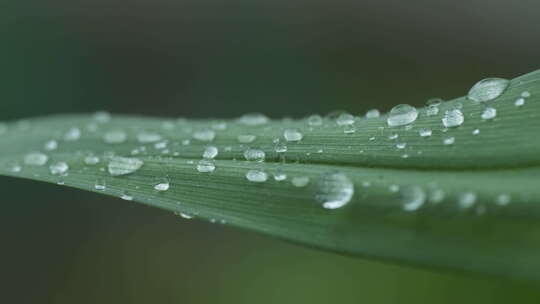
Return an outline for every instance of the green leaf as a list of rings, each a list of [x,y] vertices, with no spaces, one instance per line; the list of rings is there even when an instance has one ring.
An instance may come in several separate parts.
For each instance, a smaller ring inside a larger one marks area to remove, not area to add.
[[[420,109],[418,119],[410,126],[388,127],[386,115],[376,118],[355,118],[354,128],[337,125],[335,117],[325,117],[321,125],[309,125],[309,119],[264,121],[263,117],[250,115],[238,120],[178,120],[125,116],[108,117],[104,112],[93,115],[65,115],[14,122],[0,126],[0,174],[44,181],[129,199],[191,217],[252,230],[310,246],[346,254],[408,264],[534,280],[540,279],[540,189],[539,185],[540,167],[540,70],[514,79],[500,97],[485,104],[462,98],[442,103],[438,115],[426,116],[426,109]],[[464,114],[465,122],[458,127],[445,129],[440,121],[446,110],[460,108]],[[341,208],[329,209],[323,207],[322,196],[345,204],[350,186],[355,187],[352,199]],[[265,162],[246,161],[243,154],[249,148],[265,151]],[[219,152],[215,160],[209,160],[197,169],[204,152],[210,146],[217,147]],[[497,117],[488,121],[480,117],[487,104],[497,110]],[[301,131],[302,140],[295,142],[284,140],[287,130]],[[530,93],[523,106],[516,106],[515,101],[526,91]],[[264,182],[249,181],[245,176],[251,170],[255,170],[250,179],[269,178]],[[432,130],[432,136],[422,137],[418,132],[423,129]],[[286,174],[287,180],[277,181],[273,176]],[[449,137],[454,137],[454,144],[442,143]],[[42,159],[33,151],[43,153],[48,159]],[[214,172],[209,172],[209,163],[216,165]]]

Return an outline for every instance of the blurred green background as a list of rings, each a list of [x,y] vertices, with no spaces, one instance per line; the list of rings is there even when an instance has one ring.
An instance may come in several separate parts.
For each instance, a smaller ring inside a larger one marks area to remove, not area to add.
[[[373,107],[385,110],[398,103],[421,105],[432,96],[448,98],[464,95],[473,83],[486,76],[513,77],[539,68],[540,30],[538,23],[539,1],[362,1],[279,0],[275,1],[163,0],[135,0],[21,1],[9,0],[0,5],[2,44],[0,50],[0,121],[51,114],[103,110],[119,113],[188,118],[211,117],[231,118],[253,110],[274,117],[297,117],[343,109],[358,115]],[[126,201],[35,182],[0,177],[3,209],[0,215],[0,299],[5,303],[454,303],[539,303],[540,291],[530,283],[434,272],[362,260],[309,249],[250,233],[204,222],[180,220],[172,214]]]

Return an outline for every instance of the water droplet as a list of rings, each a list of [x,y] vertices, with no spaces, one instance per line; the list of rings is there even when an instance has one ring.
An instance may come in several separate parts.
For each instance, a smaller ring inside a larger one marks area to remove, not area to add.
[[[129,192],[125,191],[121,194],[120,198],[123,200],[130,201],[134,200],[133,199],[133,197]]]
[[[400,187],[400,186],[396,184],[393,184],[389,186],[389,191],[394,193],[399,191]]]
[[[255,141],[256,140],[256,136],[254,135],[244,134],[236,136],[239,143],[251,143]]]
[[[96,122],[101,123],[106,123],[110,121],[111,119],[111,114],[107,112],[103,111],[99,111],[95,113],[94,112],[93,118]]]
[[[154,144],[154,148],[158,150],[161,150],[167,148],[168,144],[168,142],[166,141],[160,141],[162,142],[158,142]]]
[[[343,126],[350,125],[354,124],[355,119],[354,116],[348,113],[342,113],[337,117],[336,122],[339,126]]]
[[[427,100],[426,105],[426,106],[430,107],[431,106],[438,107],[444,100],[440,98],[434,97],[436,98],[431,98]]]
[[[182,218],[187,219],[193,219],[193,216],[186,213],[180,212],[179,214]]]
[[[419,135],[422,137],[430,137],[432,134],[432,130],[428,129],[420,129],[419,131]]]
[[[352,125],[346,125],[343,130],[344,134],[352,134],[356,132],[356,128]]]
[[[102,178],[98,178],[95,183],[94,186],[95,189],[101,191],[105,190],[106,188],[106,181],[103,179]]]
[[[203,153],[203,158],[208,159],[213,159],[218,155],[219,151],[217,147],[213,146],[208,146]]]
[[[436,204],[441,202],[444,199],[445,195],[444,191],[441,189],[431,189],[429,192],[428,196],[428,200],[432,203]]]
[[[429,116],[433,116],[438,114],[439,112],[439,107],[437,106],[428,106],[426,109],[426,115]]]
[[[349,203],[354,194],[354,185],[350,179],[345,174],[338,172],[329,172],[321,175],[318,180],[317,185],[318,190],[315,195],[315,199],[322,204],[323,208],[328,209],[337,209],[342,207]]]
[[[22,167],[16,162],[11,162],[7,164],[7,168],[10,172],[14,173],[18,173],[22,171]]]
[[[514,103],[514,105],[519,107],[524,105],[525,103],[525,99],[523,98],[518,98]]]
[[[495,118],[497,114],[496,108],[488,107],[482,112],[481,117],[482,119],[486,120],[490,120]]]
[[[371,109],[366,112],[365,117],[368,119],[372,118],[376,118],[380,117],[380,111],[377,109]]]
[[[468,208],[472,207],[476,201],[476,194],[473,192],[465,192],[458,195],[458,204],[460,207],[465,209]]]
[[[443,139],[443,144],[446,145],[451,145],[455,143],[455,138],[451,136],[449,137],[445,137],[447,138]]]
[[[200,160],[197,165],[197,171],[201,173],[207,173],[214,172],[216,167],[215,168],[215,163],[213,160],[209,159],[202,159],[204,160]]]
[[[530,97],[531,96],[530,92],[526,91],[524,91],[521,93],[521,97],[526,98]]]
[[[405,148],[407,144],[403,142],[399,143],[397,143],[396,146],[397,149],[403,149]]]
[[[275,147],[275,152],[279,153],[283,153],[287,151],[287,145],[284,143],[277,143]]]
[[[52,151],[57,149],[58,147],[58,142],[55,140],[50,140],[45,143],[44,148],[47,151]]]
[[[244,155],[245,159],[249,161],[262,162],[265,160],[265,156],[266,156],[264,151],[257,149],[247,149],[244,153]]]
[[[307,118],[307,122],[309,126],[319,126],[323,124],[323,118],[319,115],[312,115]]]
[[[137,140],[141,143],[145,144],[146,143],[150,143],[160,141],[162,138],[160,134],[151,132],[144,131],[137,134]]]
[[[392,108],[387,119],[387,123],[390,127],[401,126],[410,124],[416,120],[418,115],[416,108],[406,104],[401,104]]]
[[[297,142],[302,140],[303,139],[303,135],[299,129],[288,129],[284,131],[283,135],[286,141],[291,142]]]
[[[131,158],[114,156],[110,160],[108,166],[108,172],[113,176],[120,176],[130,174],[135,172],[143,166],[144,162],[137,158]]]
[[[424,203],[426,199],[426,194],[422,188],[418,186],[411,186],[403,189],[400,193],[404,211],[409,211],[409,212],[418,210]]]
[[[71,128],[65,133],[63,138],[64,138],[65,141],[75,141],[79,140],[81,136],[81,132],[79,128]]]
[[[105,133],[103,137],[105,143],[110,144],[119,144],[125,142],[127,138],[127,134],[123,131],[119,130],[113,130]]]
[[[154,190],[161,192],[163,192],[169,190],[170,186],[169,180],[166,178],[162,178],[158,183],[154,185]]]
[[[442,119],[443,124],[446,128],[455,127],[462,125],[464,121],[464,116],[460,109],[453,109],[451,110],[447,110],[444,115]]]
[[[307,176],[298,176],[292,178],[291,183],[296,187],[304,187],[308,185],[310,181],[310,178]]]
[[[268,178],[268,176],[266,172],[261,170],[250,170],[246,173],[246,177],[248,181],[255,182],[259,183],[266,182]]]
[[[480,134],[480,130],[478,129],[474,129],[471,133],[474,135],[476,135]]]
[[[214,140],[215,136],[216,136],[215,131],[211,130],[198,130],[200,131],[195,131],[193,134],[193,138],[198,140],[203,141],[209,142]]]
[[[394,134],[391,134],[387,137],[391,140],[394,140],[398,138],[400,136],[396,133],[392,133]]]
[[[97,156],[93,155],[89,155],[84,158],[84,163],[87,165],[95,165],[99,163],[100,162],[100,158]]]
[[[51,164],[49,168],[52,175],[61,175],[66,174],[69,169],[69,167],[67,163],[65,162],[59,161],[61,162],[58,162]]]
[[[499,194],[496,198],[496,204],[500,206],[505,206],[509,204],[511,200],[511,199],[510,195],[506,194]]]
[[[225,130],[227,129],[227,125],[226,122],[217,122],[212,125],[212,127],[213,129],[218,130]]]
[[[277,171],[273,174],[274,178],[274,180],[279,181],[283,181],[287,179],[287,174],[283,172],[280,170]]]
[[[46,164],[48,160],[48,156],[46,154],[39,152],[30,152],[24,156],[24,163],[27,165],[38,166],[42,166]]]
[[[246,125],[251,126],[265,125],[264,124],[268,123],[269,119],[264,114],[258,113],[249,113],[242,116],[238,119],[238,123]]]
[[[478,82],[472,87],[468,93],[468,99],[479,102],[485,102],[493,100],[500,96],[506,89],[509,85],[509,81],[505,79],[499,78],[488,78],[482,80]]]

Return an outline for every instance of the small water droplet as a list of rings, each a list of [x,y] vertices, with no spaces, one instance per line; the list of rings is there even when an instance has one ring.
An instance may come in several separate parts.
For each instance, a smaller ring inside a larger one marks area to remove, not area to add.
[[[258,113],[249,113],[240,117],[238,120],[239,123],[242,124],[250,126],[257,126],[266,124],[270,120],[264,114]]]
[[[482,119],[486,120],[490,120],[495,118],[497,114],[497,112],[495,108],[492,107],[488,107],[482,112],[481,117]]]
[[[410,212],[418,210],[424,203],[426,199],[426,193],[421,187],[417,186],[412,186],[408,187],[405,187],[400,193],[404,211],[408,211]]]
[[[144,131],[137,134],[137,140],[141,143],[145,144],[146,143],[150,143],[160,141],[162,138],[160,134],[151,132]]]
[[[9,162],[7,165],[8,172],[9,171],[13,173],[18,173],[22,171],[22,167],[16,162]]]
[[[336,119],[336,121],[337,125],[342,126],[350,125],[354,124],[355,119],[354,116],[348,113],[341,113]]]
[[[506,89],[509,85],[509,81],[505,79],[499,78],[488,78],[482,80],[478,82],[472,87],[468,93],[468,99],[478,102],[485,102],[493,100],[500,96]]]
[[[30,152],[24,156],[24,163],[27,165],[38,166],[42,166],[46,164],[48,160],[48,156],[46,154],[39,152]]]
[[[286,144],[284,143],[277,143],[275,147],[275,152],[280,153],[282,153],[287,152],[287,148],[288,149]]]
[[[61,162],[56,162],[50,165],[49,169],[50,169],[51,174],[56,175],[62,175],[66,174],[69,169],[69,167],[67,163],[65,162],[59,161]]]
[[[264,151],[257,149],[248,149],[244,152],[244,156],[247,161],[264,162],[265,158],[266,155]]]
[[[356,128],[352,125],[346,125],[343,130],[344,134],[352,134],[356,132]]]
[[[144,162],[137,158],[131,158],[115,156],[110,159],[108,166],[108,172],[113,176],[120,176],[130,174],[135,172],[143,166]]]
[[[154,190],[161,192],[163,192],[169,190],[170,186],[170,183],[168,179],[166,178],[162,178],[158,183],[154,185]]]
[[[180,212],[179,214],[182,218],[187,219],[193,219],[193,216],[186,213]]]
[[[455,143],[455,138],[452,136],[448,137],[447,137],[443,139],[443,144],[446,145],[451,145]]]
[[[403,149],[405,148],[407,144],[403,142],[399,142],[401,143],[397,143],[396,146],[397,149]]]
[[[127,134],[123,131],[119,130],[113,130],[105,133],[103,137],[104,142],[108,144],[119,144],[125,142],[127,138]]]
[[[256,136],[255,135],[247,134],[242,134],[237,136],[237,139],[239,143],[251,143],[255,141],[256,140]]]
[[[131,201],[135,198],[129,193],[130,192],[124,191],[121,195],[120,197],[122,200]]]
[[[387,137],[391,140],[394,140],[398,138],[400,136],[396,133],[392,133],[394,134],[391,134]]]
[[[428,200],[432,203],[436,204],[441,202],[444,199],[445,195],[444,191],[441,189],[431,189],[429,192],[428,196]]]
[[[89,155],[85,157],[84,160],[83,160],[86,165],[95,165],[99,163],[100,162],[100,158],[97,156],[93,155]]]
[[[515,106],[520,107],[524,105],[525,103],[525,99],[523,98],[518,98],[514,103]]]
[[[208,142],[213,141],[216,135],[215,131],[211,130],[198,130],[200,131],[195,131],[193,134],[193,138],[197,140]]]
[[[319,115],[312,115],[307,118],[307,122],[309,126],[319,126],[323,124],[323,118]]]
[[[460,109],[452,109],[446,111],[442,119],[442,123],[446,128],[455,127],[462,125],[464,121],[464,116]]]
[[[476,201],[476,194],[473,192],[463,192],[465,193],[460,193],[458,197],[458,203],[459,207],[464,208],[464,209],[472,207]]]
[[[419,135],[422,137],[430,137],[432,134],[432,130],[424,128],[425,129],[420,129],[419,131]]]
[[[297,142],[302,140],[303,139],[303,135],[299,129],[288,129],[284,131],[283,135],[286,141],[291,142]]]
[[[280,170],[277,171],[273,174],[274,178],[274,180],[279,181],[283,181],[287,179],[287,174]]]
[[[292,178],[291,183],[296,187],[304,187],[308,185],[310,181],[310,178],[307,176],[297,176]]]
[[[337,209],[342,207],[349,203],[354,194],[354,185],[350,179],[345,174],[338,172],[329,172],[321,175],[317,182],[317,187],[318,189],[315,195],[315,199],[322,204],[323,208],[328,209]]]
[[[526,91],[524,91],[521,93],[521,97],[526,98],[530,97],[531,96],[530,92]]]
[[[372,118],[376,118],[380,117],[380,111],[377,109],[371,109],[366,112],[365,117],[368,119]]]
[[[268,176],[266,172],[261,170],[249,170],[246,174],[246,179],[249,181],[259,183],[266,182],[268,178]]]
[[[58,142],[55,140],[50,140],[45,143],[44,148],[47,151],[52,151],[57,149],[58,147]]]
[[[400,186],[396,184],[393,184],[389,186],[389,191],[393,193],[398,192],[400,190]]]
[[[213,159],[218,155],[219,151],[219,150],[217,147],[213,146],[207,146],[203,153],[203,158],[208,159]]]
[[[201,173],[210,173],[215,171],[215,163],[213,160],[209,159],[202,159],[204,160],[200,160],[197,165],[197,171]]]
[[[81,132],[79,128],[71,128],[65,133],[63,138],[64,138],[65,141],[75,141],[79,140],[81,136]]]
[[[99,111],[93,114],[93,118],[96,122],[101,123],[106,123],[110,121],[111,119],[111,114],[105,111]]]
[[[105,190],[106,188],[106,181],[103,179],[102,178],[98,178],[95,183],[94,186],[95,189],[101,191]]]
[[[226,130],[227,128],[227,123],[225,122],[217,122],[213,124],[212,123],[212,128],[216,130]]]
[[[476,135],[480,134],[480,129],[474,129],[471,133],[474,135]]]
[[[511,200],[511,199],[510,195],[506,194],[498,194],[496,198],[496,204],[500,206],[505,206],[509,204]]]

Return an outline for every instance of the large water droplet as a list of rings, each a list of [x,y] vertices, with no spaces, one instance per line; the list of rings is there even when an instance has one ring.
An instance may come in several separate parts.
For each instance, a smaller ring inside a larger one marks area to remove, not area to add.
[[[46,154],[39,152],[30,152],[24,156],[24,163],[27,165],[38,166],[42,166],[46,164],[48,160],[48,156]]]
[[[288,129],[284,131],[283,135],[286,141],[293,142],[297,142],[302,140],[303,138],[303,134],[300,130],[296,129]]]
[[[464,116],[460,109],[452,109],[446,111],[442,119],[442,122],[444,126],[448,128],[451,127],[456,127],[462,125],[464,121]]]
[[[472,87],[468,93],[468,99],[479,102],[486,102],[495,99],[501,95],[506,89],[509,85],[509,80],[504,79],[500,78],[488,78],[482,80],[478,82]]]
[[[418,116],[418,113],[415,107],[405,104],[401,104],[392,108],[387,119],[387,123],[390,127],[401,126],[410,124],[416,120]]]
[[[349,203],[354,194],[354,185],[350,179],[345,174],[338,172],[329,172],[321,175],[317,182],[317,187],[318,189],[315,195],[315,199],[322,204],[323,208],[330,209],[337,209],[342,207]]]
[[[110,160],[108,166],[108,172],[113,176],[118,176],[130,174],[135,172],[143,166],[144,162],[137,158],[131,158],[114,156]]]
[[[49,168],[52,175],[61,175],[66,174],[69,169],[69,167],[67,163],[65,162],[59,161],[61,162],[58,162],[51,164]]]
[[[244,153],[244,155],[245,159],[249,161],[262,162],[265,160],[265,156],[266,156],[264,151],[257,149],[247,149]]]
[[[255,182],[259,183],[266,182],[268,178],[268,174],[264,171],[260,170],[249,170],[246,174],[246,178],[248,181]]]
[[[424,203],[426,199],[426,194],[422,188],[418,186],[409,186],[411,187],[406,187],[402,190],[400,194],[403,205],[403,210],[408,211],[414,211],[419,209]]]

